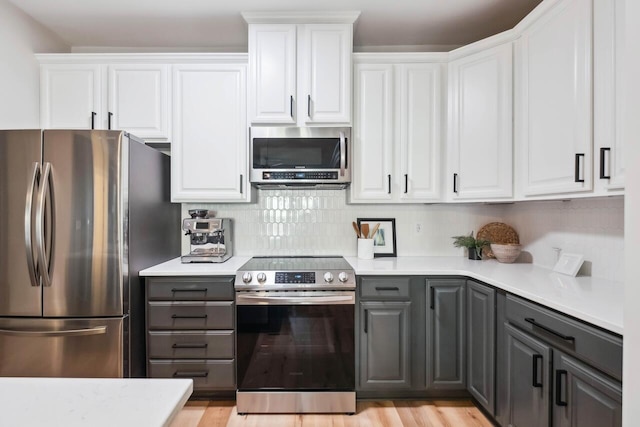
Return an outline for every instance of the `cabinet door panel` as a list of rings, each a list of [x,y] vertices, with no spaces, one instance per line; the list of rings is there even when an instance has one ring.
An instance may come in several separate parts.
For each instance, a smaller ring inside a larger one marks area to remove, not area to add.
[[[165,139],[169,138],[169,126],[168,65],[146,65],[122,64],[108,67],[109,80],[109,109],[107,113],[111,113],[111,129],[122,129],[142,138],[152,138]]]
[[[68,65],[43,65],[41,71],[41,127],[52,129],[92,129],[92,112],[94,129],[106,129],[106,124],[103,120],[102,101],[102,67],[98,65],[82,65],[72,64]]]
[[[246,98],[245,94],[246,78],[246,67],[242,65],[175,65],[173,76],[174,98],[174,129],[172,145],[172,202],[195,201],[248,201],[246,184],[247,156]]]
[[[249,25],[250,76],[251,123],[295,123],[295,104],[301,101],[296,99],[296,25]]]
[[[377,390],[411,388],[411,358],[409,345],[410,333],[410,302],[361,302],[360,307],[361,330],[360,335],[361,362],[360,367],[360,390]]]
[[[442,64],[404,64],[397,66],[398,94],[397,92],[398,112],[396,132],[400,147],[397,165],[400,196],[400,200],[413,202],[438,200],[440,194],[439,187],[441,128],[441,84]]]
[[[357,64],[355,73],[356,91],[355,97],[354,138],[352,162],[353,170],[353,181],[350,187],[351,200],[360,202],[375,201],[388,201],[392,198],[390,181],[392,164],[393,134],[393,95],[392,84],[393,66],[384,64]]]
[[[512,197],[512,165],[513,161],[512,156],[512,44],[508,43],[449,63],[450,91],[450,134],[451,174],[446,182],[453,183],[453,173],[457,174],[456,189],[450,183],[449,192],[456,199],[479,199]]]
[[[428,389],[444,389],[453,390],[466,389],[465,360],[465,280],[427,280],[427,335],[427,376],[426,383]]]
[[[591,29],[592,11],[590,0],[564,0],[524,31],[516,46],[519,52],[520,68],[520,80],[518,84],[521,97],[519,108],[519,136],[522,148],[520,155],[522,189],[523,195],[538,195],[592,190],[592,33]],[[577,161],[579,172],[574,170]],[[585,182],[577,182],[581,178]]]

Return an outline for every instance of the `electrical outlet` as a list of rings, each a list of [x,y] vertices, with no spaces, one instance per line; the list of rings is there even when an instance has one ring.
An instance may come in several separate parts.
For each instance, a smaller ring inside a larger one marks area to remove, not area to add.
[[[420,223],[416,223],[415,226],[415,232],[418,234],[420,234],[422,230],[422,224]]]

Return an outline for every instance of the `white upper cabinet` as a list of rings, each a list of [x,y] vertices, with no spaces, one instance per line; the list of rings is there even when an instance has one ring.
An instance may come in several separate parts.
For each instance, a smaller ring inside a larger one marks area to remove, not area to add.
[[[168,139],[170,134],[169,107],[170,103],[169,96],[168,71],[169,66],[162,64],[119,64],[108,66],[108,100],[107,129],[123,129],[137,136],[147,139]]]
[[[353,140],[354,144],[353,167],[353,177],[350,189],[350,203],[418,203],[438,201],[440,197],[440,148],[442,133],[442,64],[422,62],[418,60],[402,63],[394,63],[395,58],[407,60],[407,56],[363,54],[355,65],[354,116]]]
[[[172,174],[171,179],[171,198],[173,202],[242,202],[251,201],[247,181],[248,155],[247,151],[246,98],[246,64],[186,64],[173,66],[173,137],[171,149]]]
[[[621,121],[622,117],[621,109],[623,98],[622,70],[624,22],[624,2],[607,0],[594,0],[594,145],[595,189],[597,194],[602,195],[614,194],[623,190],[624,186],[625,165],[624,156],[624,144]]]
[[[516,116],[519,177],[519,190],[522,196],[546,195],[590,191],[593,185],[592,174],[592,11],[591,0],[561,0],[552,4],[550,9],[537,14],[538,8],[518,26],[523,28],[521,37],[516,43],[516,85],[517,91]]]
[[[40,101],[41,127],[52,129],[103,129],[103,107],[103,88],[102,66],[93,64],[43,64],[41,68]]]
[[[447,192],[452,200],[483,200],[509,198],[513,196],[512,122],[513,116],[512,56],[513,44],[509,42],[449,62],[449,136],[448,147],[449,173],[447,177]]]
[[[353,40],[353,22],[358,16],[351,13],[328,15],[279,14],[267,13],[246,13],[242,15],[249,24],[249,119],[252,124],[290,124],[299,126],[314,125],[347,125],[351,123],[351,57]]]

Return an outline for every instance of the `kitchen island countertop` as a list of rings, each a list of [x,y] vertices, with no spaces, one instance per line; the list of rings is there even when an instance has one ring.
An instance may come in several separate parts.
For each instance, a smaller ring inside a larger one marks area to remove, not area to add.
[[[87,426],[96,427],[106,426],[135,427],[146,426],[151,427],[168,426],[187,401],[193,390],[193,383],[192,379],[90,378],[6,378],[0,378],[0,425],[18,427],[36,426],[63,427]]]

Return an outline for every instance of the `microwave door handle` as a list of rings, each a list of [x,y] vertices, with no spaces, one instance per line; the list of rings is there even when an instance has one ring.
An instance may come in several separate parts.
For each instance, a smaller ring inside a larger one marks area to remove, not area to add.
[[[339,133],[340,141],[340,176],[345,176],[346,162],[346,143],[344,131]]]

